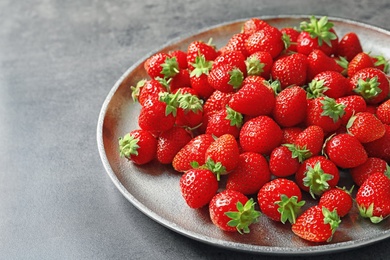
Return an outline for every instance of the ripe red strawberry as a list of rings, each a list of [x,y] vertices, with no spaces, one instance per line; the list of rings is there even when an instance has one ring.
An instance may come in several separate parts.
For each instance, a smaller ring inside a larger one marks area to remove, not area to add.
[[[188,131],[183,128],[176,126],[160,134],[158,138],[157,149],[157,158],[160,163],[165,164],[170,164],[177,153],[185,145],[192,139],[191,135]]]
[[[210,217],[213,223],[214,224],[223,231],[245,233],[249,233],[250,231],[249,226],[253,223],[257,222],[260,215],[260,213],[253,208],[255,204],[252,199],[248,200],[248,198],[243,194],[239,192],[232,190],[224,190],[213,197],[209,204],[209,209]]]
[[[282,38],[282,33],[276,27],[270,26],[266,26],[263,28],[255,32],[250,35],[246,42],[246,48],[249,54],[252,54],[259,51],[269,52],[273,58],[277,57],[284,49],[284,44]]]
[[[355,73],[350,79],[350,87],[353,91],[362,96],[366,100],[367,104],[378,104],[386,99],[389,93],[390,89],[389,85],[389,81],[383,71],[375,68],[364,68]]]
[[[157,140],[152,134],[147,131],[140,129],[136,129],[127,134],[123,137],[119,138],[119,146],[120,156],[124,157],[133,162],[140,165],[145,164],[151,161],[155,158],[156,154],[157,146]]]
[[[247,58],[245,62],[246,63],[246,67],[247,75],[258,75],[264,78],[269,79],[272,66],[273,62],[273,59],[270,53],[268,52],[259,51],[252,54],[248,57]]]
[[[324,156],[320,156],[320,155],[311,157],[303,162],[296,173],[295,178],[297,185],[303,190],[310,193],[313,198],[322,195],[326,191],[337,186],[340,176],[339,171],[336,165],[331,161]]]
[[[308,63],[307,62],[307,58],[304,54],[297,53],[286,56],[280,58],[274,62],[271,71],[271,75],[274,80],[279,80],[281,85],[282,89],[292,85],[296,85],[303,86],[306,82],[306,75]]]
[[[307,55],[314,50],[320,50],[324,52],[328,56],[330,56],[337,53],[338,42],[338,38],[333,28],[333,23],[329,22],[326,16],[322,17],[318,20],[313,16],[312,16],[309,23],[305,21],[301,22],[300,26],[301,32],[297,39],[297,52]]]
[[[288,53],[293,53],[297,52],[297,40],[300,33],[297,29],[290,27],[285,27],[281,29],[280,30],[283,36],[282,37],[283,40],[285,45],[285,51]]]
[[[341,119],[345,113],[344,109],[344,105],[336,102],[335,99],[324,96],[325,97],[320,97],[308,100],[307,114],[306,119],[306,125],[308,126],[312,125],[316,125],[321,127],[325,133],[329,133],[335,131],[340,127],[341,123]]]
[[[188,92],[193,89],[189,88],[181,88],[179,90],[181,94],[179,94],[178,101],[179,105],[178,105],[176,118],[175,125],[183,127],[194,128],[198,126],[202,123],[203,119],[203,101],[193,94]]]
[[[305,121],[307,106],[307,102],[306,93],[304,89],[298,86],[293,86],[284,89],[276,96],[275,105],[272,114],[273,119],[282,127],[290,127],[295,126]]]
[[[176,75],[166,81],[166,85],[169,87],[169,91],[172,92],[173,92],[180,88],[189,87],[191,86],[190,75],[190,73],[188,69],[182,69],[178,71]]]
[[[318,206],[327,208],[330,212],[336,209],[337,213],[340,217],[343,217],[349,213],[353,206],[353,200],[351,195],[352,191],[352,188],[351,190],[347,190],[344,188],[335,187],[330,189],[326,191],[322,194],[318,203]]]
[[[367,153],[370,157],[376,157],[380,158],[384,160],[388,163],[390,164],[390,148],[389,150],[390,144],[390,125],[385,125],[385,129],[386,129],[385,133],[383,137],[375,141],[364,144],[364,148],[366,149]]]
[[[166,53],[160,52],[153,55],[147,59],[144,63],[144,67],[147,73],[152,79],[157,77],[164,78],[165,76],[162,72],[163,68],[162,66],[166,61],[171,59],[171,56]],[[177,65],[176,70],[178,67]]]
[[[132,92],[132,97],[134,101],[138,101],[143,107],[143,105],[147,99],[151,98],[158,99],[159,97],[159,93],[162,92],[166,91],[166,90],[163,86],[158,80],[152,79],[150,80],[140,80],[137,84],[136,86],[132,86],[131,88]]]
[[[249,54],[247,50],[246,51],[245,43],[248,38],[249,38],[250,34],[242,33],[238,33],[236,34],[235,34],[229,39],[227,44],[220,49],[222,50],[220,50],[222,53],[228,51],[241,51],[242,53],[245,57],[249,56]]]
[[[356,185],[361,186],[366,179],[373,173],[378,172],[385,172],[387,168],[388,167],[386,162],[382,159],[374,157],[369,157],[366,161],[366,162],[356,167],[349,170],[349,172],[353,180]]]
[[[348,134],[338,134],[331,137],[326,142],[324,151],[328,158],[335,163],[338,167],[343,168],[353,168],[358,166],[364,163],[368,159],[367,153],[363,146],[356,137]]]
[[[227,107],[211,114],[207,120],[206,133],[214,136],[219,137],[225,134],[230,134],[237,138],[238,138],[241,127],[243,123],[243,118],[242,114],[238,112],[227,106]]]
[[[257,153],[249,152],[244,152],[239,155],[239,161],[236,169],[229,173],[227,178],[226,185],[226,189],[236,190],[246,195],[251,195],[257,193],[262,186],[266,183],[271,180],[271,174],[268,165],[268,163],[264,156]]]
[[[272,174],[277,177],[286,177],[295,174],[298,169],[300,164],[298,158],[294,158],[291,151],[287,146],[282,145],[277,147],[271,152],[269,160],[269,168]]]
[[[363,52],[363,50],[361,45],[360,40],[357,34],[353,32],[348,32],[341,38],[339,42],[337,52],[338,50],[338,56],[344,57],[347,61],[351,61],[358,53]]]
[[[203,55],[206,61],[213,61],[218,55],[218,53],[214,46],[210,43],[206,43],[202,41],[193,41],[188,45],[187,50],[187,57],[188,67],[191,71],[193,69],[193,65],[191,64],[195,63],[196,56]]]
[[[301,208],[305,203],[305,201],[302,201],[302,195],[300,189],[295,182],[284,178],[277,178],[265,184],[259,191],[257,195],[258,202],[262,213],[274,221],[278,221],[284,223],[288,221],[293,224],[296,220]]]
[[[245,77],[247,73],[246,69],[246,65],[245,60],[246,62],[246,57],[239,51],[225,51],[225,52],[216,57],[212,64],[212,70],[221,65],[228,64],[239,69],[242,73],[243,73]]]
[[[336,99],[336,103],[344,105],[344,109],[345,113],[342,117],[341,119],[341,123],[344,127],[348,122],[351,116],[356,113],[366,111],[367,107],[366,103],[363,97],[359,95],[350,95],[348,96],[341,97]]]
[[[374,141],[384,136],[386,130],[384,125],[374,114],[366,112],[359,112],[352,116],[349,121],[347,125],[347,130],[349,134],[353,135],[362,143],[366,143]]]
[[[243,33],[250,35],[260,30],[269,25],[267,22],[261,19],[257,18],[250,18],[244,22],[242,29]]]
[[[363,52],[359,52],[349,63],[347,69],[347,74],[350,78],[351,77],[358,71],[364,68],[367,68],[374,67],[374,63],[372,59],[369,55],[369,54]]]
[[[386,101],[385,101],[379,105],[376,111],[376,115],[379,120],[384,124],[390,125],[390,99]]]
[[[287,128],[282,128],[283,136],[281,144],[287,144],[294,143],[299,134],[303,131],[303,128],[299,127],[285,127]]]
[[[319,97],[325,95],[329,97],[337,99],[338,98],[345,96],[349,88],[349,81],[340,73],[336,71],[323,71],[316,75],[313,79],[309,84],[307,90],[309,98]]]
[[[212,62],[211,61],[207,61],[204,55],[200,55],[195,57],[195,60],[193,64],[192,62],[193,69],[190,74],[190,84],[193,89],[195,89],[199,96],[206,99],[213,93],[215,89],[208,83],[208,76],[212,66]]]
[[[187,57],[187,53],[185,51],[179,50],[173,50],[168,53],[172,58],[175,57],[178,64],[179,69],[182,70],[187,69],[188,67]]]
[[[313,50],[312,52],[308,54],[307,59],[308,64],[307,75],[307,79],[309,82],[318,74],[324,71],[336,71],[341,73],[344,69],[344,68],[339,65],[338,64],[335,59],[332,58],[326,55],[323,51],[319,50]]]
[[[366,180],[359,188],[357,192],[355,199],[358,206],[360,215],[365,218],[369,218],[372,223],[379,223],[385,218],[390,215],[390,181],[389,177],[390,171],[389,169],[386,173],[380,172],[376,172],[370,175]]]
[[[245,122],[241,129],[239,137],[239,142],[243,150],[243,151],[247,151],[256,152],[265,155],[269,155],[273,149],[280,145],[283,135],[283,133],[278,124],[271,118],[267,116],[260,116],[249,120]]]
[[[220,66],[216,67],[210,71],[208,78],[208,83],[215,89],[225,93],[234,92],[240,88],[244,79],[244,75],[242,71],[236,67],[229,64],[221,64]]]
[[[292,153],[292,158],[297,158],[299,162],[301,162],[307,159],[312,156],[319,155],[322,149],[324,138],[324,133],[321,127],[315,125],[311,125],[301,131],[293,142],[289,144],[285,144]]]
[[[173,167],[176,171],[183,172],[193,168],[191,165],[192,162],[196,162],[200,165],[205,165],[205,155],[206,151],[209,146],[214,140],[213,136],[206,134],[202,134],[195,137],[189,142],[177,153],[173,159],[172,164]]]
[[[234,136],[229,134],[224,134],[216,139],[215,141],[210,144],[205,153],[205,163],[211,165],[208,163],[216,164],[220,163],[222,169],[217,172],[217,178],[219,181],[219,175],[227,174],[234,170],[237,166],[239,162],[239,149],[238,144]],[[215,172],[214,167],[208,167]]]
[[[213,172],[208,169],[202,169],[191,169],[187,171],[181,176],[180,181],[180,187],[182,196],[190,208],[200,208],[208,204],[217,192],[218,188],[218,182]]]
[[[292,226],[293,233],[305,240],[318,243],[323,242],[330,242],[332,239],[335,232],[339,226],[341,222],[336,210],[332,211],[329,210],[325,207],[321,207],[317,205],[311,207],[298,217],[296,221]]]
[[[246,77],[245,78],[243,82],[243,86],[245,84],[252,83],[267,84],[265,85],[269,84],[267,83],[268,81],[264,78],[260,76],[256,75],[249,75]]]
[[[275,105],[275,95],[272,90],[262,83],[248,83],[244,84],[236,93],[235,92],[229,102],[229,106],[236,111],[242,114],[253,116],[266,115],[270,115]]]
[[[228,104],[233,94],[234,93],[225,93],[217,90],[212,93],[212,94],[205,102],[203,108],[203,110],[205,115],[209,115],[215,112],[225,108]]]

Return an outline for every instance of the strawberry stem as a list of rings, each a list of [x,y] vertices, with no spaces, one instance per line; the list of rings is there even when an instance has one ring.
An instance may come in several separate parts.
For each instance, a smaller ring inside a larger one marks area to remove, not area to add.
[[[237,207],[237,211],[226,212],[225,215],[232,219],[227,223],[227,224],[232,227],[236,227],[237,231],[241,234],[245,234],[250,233],[250,231],[249,226],[253,223],[257,222],[259,217],[261,216],[261,213],[254,208],[255,204],[256,204],[252,198],[251,198],[244,205],[240,202],[237,202],[236,207]]]
[[[247,74],[250,75],[259,75],[264,71],[263,69],[265,66],[265,64],[260,61],[256,56],[251,56],[253,57],[248,57],[245,62],[247,70]]]
[[[331,212],[330,210],[325,207],[322,207],[322,211],[324,218],[323,220],[325,224],[329,224],[332,231],[332,236],[329,238],[328,238],[327,242],[330,242],[332,239],[333,235],[339,226],[341,222],[341,220],[338,214],[337,215],[337,210],[335,209]]]
[[[287,220],[292,224],[296,223],[296,218],[301,208],[305,203],[305,201],[298,201],[298,197],[296,196],[289,197],[284,194],[280,195],[281,199],[282,200],[274,202],[279,206],[278,209],[279,214],[280,213],[281,217],[281,221],[284,225]]]
[[[366,100],[377,96],[378,95],[382,92],[381,88],[379,88],[380,83],[378,81],[378,77],[376,76],[372,78],[367,78],[366,80],[360,79],[359,79],[356,87],[354,90],[354,91],[362,96]]]
[[[321,195],[322,193],[330,188],[328,181],[334,178],[333,175],[325,173],[321,167],[321,166],[320,162],[317,162],[314,167],[308,166],[303,179],[303,182],[304,186],[309,187],[309,192],[314,199],[316,195]]]
[[[122,138],[121,136],[118,141],[119,143],[119,147],[120,157],[123,157],[130,158],[131,155],[138,155],[138,151],[139,147],[138,143],[139,139],[135,138],[128,133]]]
[[[203,74],[209,75],[208,74],[212,67],[212,61],[207,61],[204,55],[201,54],[197,56],[196,55],[195,62],[191,65],[195,68],[191,71],[190,76],[191,77],[199,77]]]
[[[308,88],[306,89],[307,93],[307,98],[311,99],[324,96],[324,92],[326,92],[329,88],[324,85],[324,80],[317,80],[313,79],[308,85]]]
[[[226,106],[226,113],[227,115],[225,119],[229,120],[231,126],[235,126],[239,128],[242,126],[243,122],[243,115],[240,113],[234,110],[228,106]]]
[[[138,101],[138,98],[140,94],[141,89],[145,84],[147,80],[145,79],[138,81],[136,85],[137,86],[131,86],[130,88],[132,92],[132,98],[134,102]]]
[[[307,146],[299,147],[293,144],[284,144],[292,153],[292,158],[298,158],[298,161],[301,163],[305,160],[312,156],[312,153],[305,147]]]
[[[168,56],[163,64],[161,64],[162,69],[161,73],[164,75],[164,78],[170,78],[174,77],[178,72],[179,74],[179,66],[175,56],[171,58],[169,57]]]
[[[335,99],[325,96],[323,100],[320,101],[323,106],[322,107],[323,112],[320,114],[323,116],[328,116],[333,119],[333,122],[337,122],[345,113],[345,105],[341,104],[342,103],[337,103]]]
[[[321,17],[318,21],[314,16],[311,16],[310,21],[310,23],[309,23],[305,21],[301,22],[300,27],[302,31],[304,31],[308,32],[313,39],[317,38],[318,40],[318,45],[321,47],[324,41],[328,46],[332,47],[331,40],[333,40],[337,39],[337,35],[330,31],[330,30],[334,25],[334,24],[328,21],[328,17],[326,16]]]
[[[186,94],[180,94],[178,97],[178,101],[180,109],[181,108],[186,112],[191,111],[195,113],[196,113],[203,110],[203,101],[196,96],[189,93],[184,93]]]
[[[230,76],[230,79],[228,83],[229,85],[234,86],[232,87],[236,90],[239,89],[242,84],[243,80],[244,80],[244,76],[242,72],[238,68],[234,68],[229,72]]]

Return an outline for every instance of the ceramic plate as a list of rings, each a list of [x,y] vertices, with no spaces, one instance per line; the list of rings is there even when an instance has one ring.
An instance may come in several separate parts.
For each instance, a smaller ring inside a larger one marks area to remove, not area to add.
[[[240,32],[243,22],[248,19],[243,19],[208,28],[197,33],[183,37],[167,44],[160,49],[150,53],[127,70],[111,89],[102,107],[97,128],[97,135],[98,147],[103,164],[108,174],[121,193],[136,207],[145,214],[159,223],[183,235],[215,246],[248,252],[279,255],[297,255],[320,254],[351,249],[383,240],[390,236],[390,222],[386,220],[376,225],[372,224],[358,216],[356,209],[346,216],[330,243],[322,244],[315,244],[307,242],[294,235],[289,224],[284,225],[269,220],[264,216],[260,218],[260,222],[251,226],[251,233],[245,235],[226,233],[219,230],[209,219],[207,207],[199,210],[190,209],[185,203],[180,194],[179,184],[180,174],[173,171],[170,166],[165,166],[155,163],[140,167],[135,165],[119,157],[117,139],[133,129],[138,128],[137,119],[140,109],[139,104],[133,102],[131,98],[130,86],[135,85],[138,81],[147,77],[143,67],[143,62],[154,53],[162,51],[166,52],[177,49],[186,50],[189,43],[195,40],[208,41],[211,36],[216,47],[222,47],[233,34]],[[357,22],[338,18],[329,18],[334,24],[337,33],[340,37],[347,32],[352,31],[359,35],[364,50],[376,54],[381,54],[388,58],[390,57],[390,32],[379,28]],[[308,16],[280,16],[276,17],[259,17],[279,28],[290,26],[298,26],[303,19],[308,20]],[[341,180],[341,185],[352,186],[350,179],[344,174]],[[307,206],[311,204],[311,200],[307,197]]]

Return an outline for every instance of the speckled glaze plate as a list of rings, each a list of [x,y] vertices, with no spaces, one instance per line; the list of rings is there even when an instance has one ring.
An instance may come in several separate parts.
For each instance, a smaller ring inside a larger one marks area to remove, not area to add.
[[[216,246],[236,250],[255,253],[279,255],[301,255],[322,254],[352,249],[386,239],[390,236],[390,221],[386,220],[376,225],[372,224],[367,220],[359,217],[356,208],[345,217],[330,243],[316,244],[307,242],[294,235],[291,231],[291,225],[285,225],[268,220],[265,216],[260,217],[260,222],[252,225],[250,234],[242,235],[235,233],[225,233],[212,224],[209,218],[207,207],[199,210],[190,209],[185,203],[180,194],[179,181],[181,175],[173,170],[171,166],[165,166],[156,162],[141,167],[135,165],[119,157],[117,139],[133,129],[138,128],[137,119],[140,109],[139,104],[133,102],[131,98],[130,86],[135,85],[138,81],[147,77],[143,67],[143,62],[154,53],[161,51],[165,52],[176,49],[186,50],[189,43],[195,40],[208,41],[211,36],[216,47],[222,47],[233,34],[240,32],[243,22],[248,19],[243,19],[208,28],[195,34],[185,36],[167,44],[160,49],[150,53],[124,73],[112,88],[103,104],[98,121],[97,132],[98,147],[103,164],[108,174],[118,189],[132,204],[149,217],[161,224],[181,234],[202,242]],[[357,22],[338,18],[328,18],[334,23],[336,32],[340,37],[347,32],[354,31],[359,35],[364,50],[376,54],[381,54],[388,58],[390,57],[390,32],[379,28]],[[279,28],[290,26],[298,26],[303,19],[308,20],[309,16],[280,16],[276,17],[259,17]],[[351,188],[352,184],[346,173],[342,173],[341,184]],[[307,203],[305,207],[312,205],[313,201],[306,196]]]

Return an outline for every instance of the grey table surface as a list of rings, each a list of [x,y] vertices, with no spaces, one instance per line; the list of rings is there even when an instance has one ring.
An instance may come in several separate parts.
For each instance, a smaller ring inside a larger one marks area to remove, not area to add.
[[[43,0],[20,1],[0,0],[0,259],[264,259],[281,259],[276,256],[250,254],[218,248],[190,239],[162,226],[143,214],[121,195],[106,173],[99,156],[96,141],[96,127],[101,106],[112,86],[128,67],[150,52],[173,38],[227,21],[263,15],[296,14],[323,15],[347,18],[389,29],[390,0],[307,1],[303,0],[231,1],[208,1],[204,0],[164,1],[153,0],[133,1],[114,0],[110,1],[88,0],[73,1]],[[375,244],[340,253],[317,256],[317,259],[387,259],[390,252],[389,239]],[[312,259],[307,256],[288,259]]]

